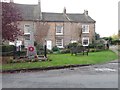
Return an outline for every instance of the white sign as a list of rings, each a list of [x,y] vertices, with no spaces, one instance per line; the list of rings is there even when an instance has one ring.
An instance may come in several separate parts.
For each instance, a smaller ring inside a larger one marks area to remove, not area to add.
[[[47,49],[52,50],[52,41],[48,40],[47,43]]]

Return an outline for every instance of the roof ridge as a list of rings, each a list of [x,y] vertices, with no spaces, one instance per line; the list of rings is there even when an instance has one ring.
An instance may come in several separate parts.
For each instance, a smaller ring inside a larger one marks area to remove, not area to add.
[[[85,15],[82,13],[66,13],[67,16],[67,14],[70,15]],[[52,12],[41,12],[43,13],[56,14],[64,14],[64,13]]]
[[[21,5],[32,6],[37,6],[39,4],[25,4],[17,3],[13,3],[17,5]]]
[[[82,13],[67,13],[65,14],[74,15],[85,15]]]
[[[51,12],[41,12],[43,13],[54,14],[63,14],[63,13]]]
[[[41,12],[43,16],[43,19],[46,21],[53,21],[57,22],[62,21],[62,22],[66,21],[70,21],[71,23],[71,21],[76,22],[94,22],[92,23],[96,22],[90,17],[91,16],[85,17],[83,13],[68,13],[64,14],[63,12],[59,13],[60,12]],[[39,17],[39,13],[38,15],[39,12],[36,6],[38,5],[34,4],[35,5],[28,4],[16,4],[20,9],[24,20],[34,20],[32,19],[37,20]]]

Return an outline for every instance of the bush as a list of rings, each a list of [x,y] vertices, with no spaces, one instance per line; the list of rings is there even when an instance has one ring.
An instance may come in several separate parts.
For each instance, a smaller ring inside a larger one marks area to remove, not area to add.
[[[15,46],[11,45],[1,45],[0,47],[2,51],[2,56],[13,56],[13,53],[15,49]]]
[[[44,45],[38,44],[36,46],[36,50],[40,50],[44,49],[43,46]]]
[[[88,51],[91,52],[95,52],[95,50],[96,49],[92,48]]]
[[[77,47],[78,43],[69,43],[67,46],[68,50],[69,49],[73,47]]]
[[[59,51],[59,48],[56,46],[55,45],[52,49],[53,52]]]
[[[97,44],[96,47],[96,49],[104,49],[104,44]]]
[[[96,46],[93,44],[89,44],[89,48],[94,48]]]
[[[16,54],[18,57],[20,53],[20,56],[25,56],[27,51],[19,51],[21,52],[17,51]]]
[[[116,45],[116,44],[120,44],[120,40],[113,40],[112,39],[111,44]]]
[[[2,56],[13,56],[13,52],[2,52]]]
[[[15,54],[17,56],[22,55],[26,55],[26,51],[25,50],[23,51],[15,51],[16,47],[12,45],[4,45],[0,46],[2,47],[2,56],[13,56]],[[21,48],[24,48],[24,46],[21,46]]]
[[[16,46],[10,45],[4,45],[0,46],[1,48],[2,46],[2,52],[9,52],[14,51],[15,47]]]
[[[54,53],[53,52],[52,50],[48,50],[47,48],[47,53],[50,54]]]
[[[59,52],[62,54],[70,53],[70,49],[64,49]]]
[[[44,54],[44,49],[43,45],[39,44],[37,44],[36,48],[37,54]]]

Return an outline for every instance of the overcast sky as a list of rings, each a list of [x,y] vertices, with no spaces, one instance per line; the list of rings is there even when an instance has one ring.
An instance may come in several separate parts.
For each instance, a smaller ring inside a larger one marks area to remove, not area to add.
[[[120,0],[41,0],[41,11],[44,12],[56,12],[61,13],[63,12],[63,8],[66,7],[67,11],[67,13],[82,13],[85,11],[83,10],[88,10],[89,15],[96,21],[96,32],[100,34],[100,36],[104,37],[105,36],[109,36],[114,34],[118,32],[118,1]],[[37,4],[38,2],[38,0],[14,0],[14,2],[24,4]]]

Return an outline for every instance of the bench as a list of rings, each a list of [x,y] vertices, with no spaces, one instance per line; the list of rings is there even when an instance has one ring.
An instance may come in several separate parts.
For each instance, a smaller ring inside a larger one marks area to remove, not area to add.
[[[82,46],[78,46],[76,47],[72,47],[70,51],[71,51],[71,55],[75,54],[76,55],[79,53],[83,53],[81,54],[85,55],[85,52],[88,57],[89,48],[87,47]]]

